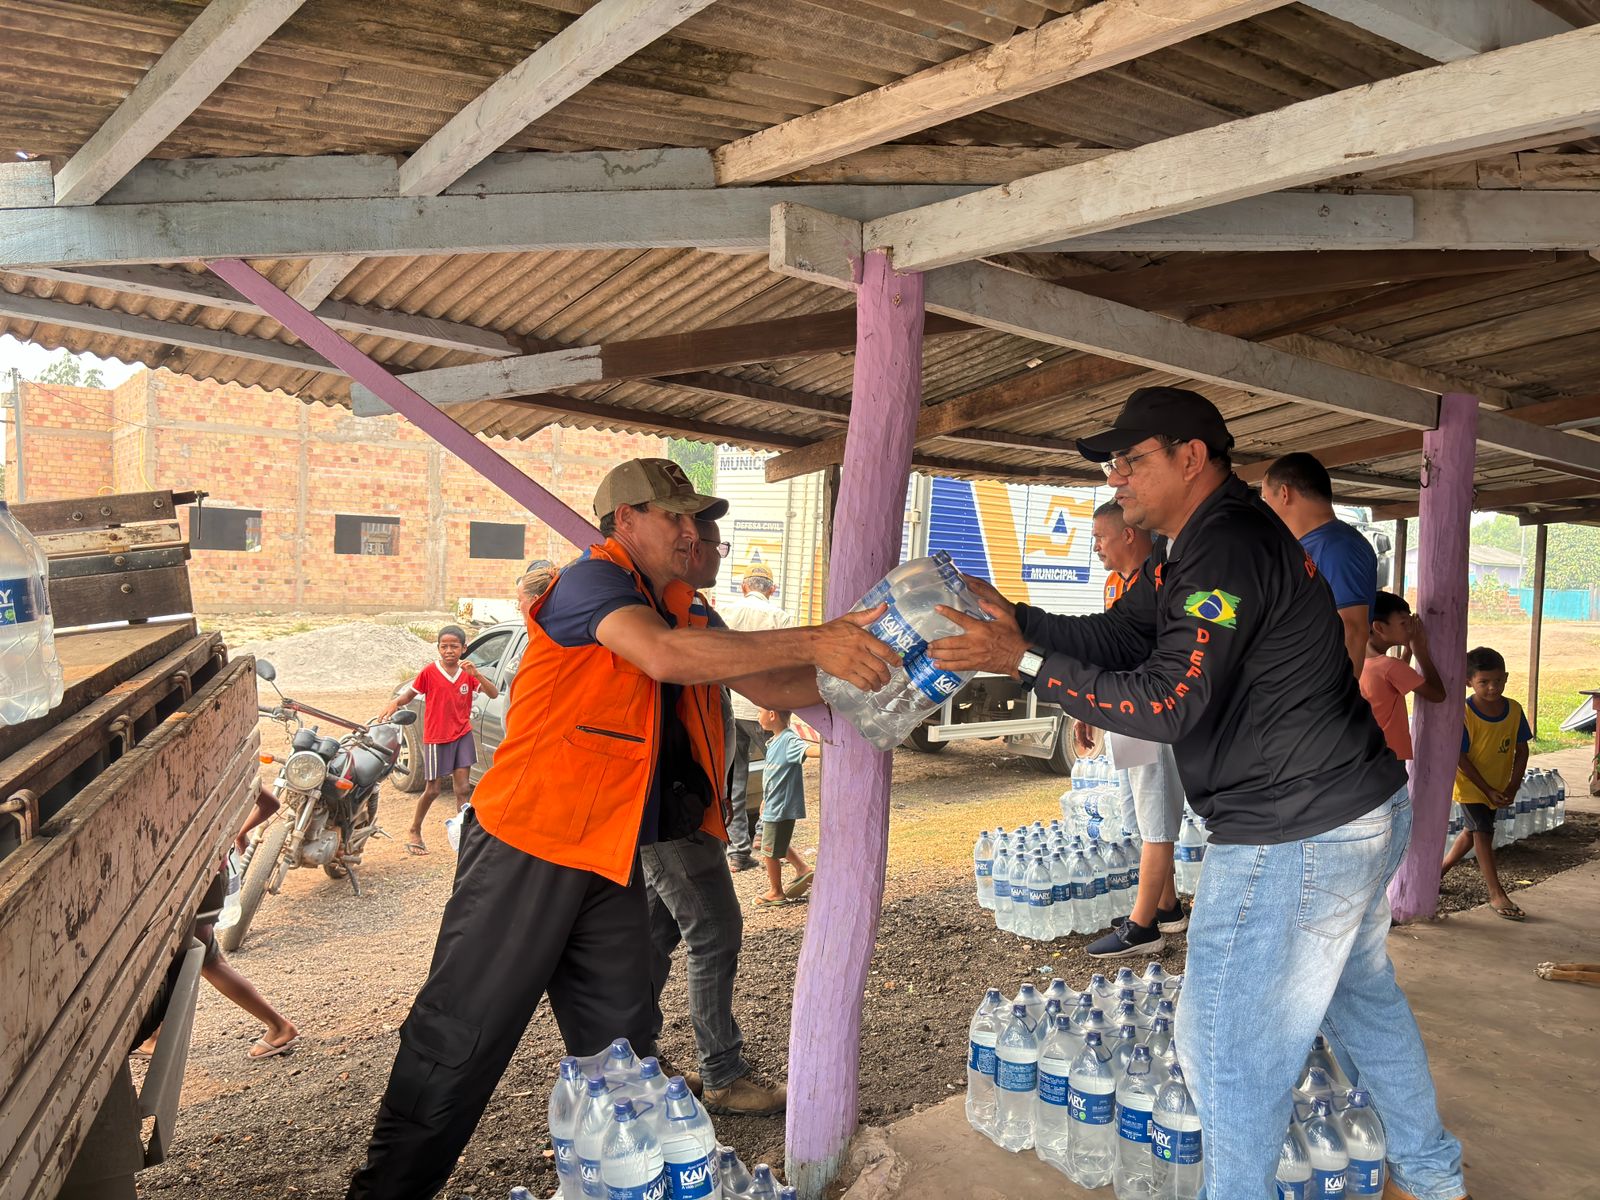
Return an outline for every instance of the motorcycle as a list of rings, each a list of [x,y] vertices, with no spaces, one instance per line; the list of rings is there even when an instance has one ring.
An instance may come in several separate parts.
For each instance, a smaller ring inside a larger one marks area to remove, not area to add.
[[[283,696],[275,684],[276,673],[271,663],[257,659],[256,675],[272,685],[281,702],[273,708],[258,708],[258,713],[283,722],[291,737],[288,757],[262,754],[261,761],[280,765],[273,791],[281,806],[276,816],[252,830],[238,870],[241,876],[236,919],[230,911],[218,925],[218,936],[224,950],[235,951],[242,942],[266,893],[277,894],[289,869],[319,867],[331,878],[349,880],[354,894],[360,896],[358,871],[365,843],[374,835],[387,836],[377,824],[379,789],[406,753],[405,727],[418,719],[415,711],[401,710],[384,723],[364,725]],[[337,739],[305,726],[305,717],[349,731]]]

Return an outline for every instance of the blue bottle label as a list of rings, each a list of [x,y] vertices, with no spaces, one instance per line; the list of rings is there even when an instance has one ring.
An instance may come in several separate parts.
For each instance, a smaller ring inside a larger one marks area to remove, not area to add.
[[[992,860],[975,860],[975,873],[978,878],[986,878],[992,876]]]
[[[1071,899],[1071,892],[1068,884],[1063,883],[1052,885],[1052,897],[1053,903],[1059,904],[1066,903]]]
[[[1095,1125],[1107,1125],[1111,1123],[1114,1105],[1114,1095],[1110,1093],[1085,1093],[1069,1086],[1068,1104],[1071,1117],[1074,1121]]]
[[[1093,882],[1093,886],[1092,895],[1097,898],[1108,894],[1107,880],[1104,877],[1096,876]]]
[[[995,1075],[997,1058],[995,1048],[991,1046],[984,1046],[974,1041],[969,1043],[969,1068],[980,1072],[988,1076],[992,1079]]]
[[[1204,845],[1192,845],[1188,846],[1180,844],[1175,851],[1176,860],[1186,862],[1203,862],[1204,850]]]
[[[1084,881],[1075,881],[1070,884],[1071,899],[1075,901],[1085,901],[1091,898],[1092,892],[1090,886]]]
[[[1010,888],[1009,879],[1002,875],[994,875],[994,893],[997,898],[1009,898],[1010,894]]]
[[[1040,1102],[1058,1106],[1066,1106],[1068,1102],[1068,1077],[1053,1074],[1041,1069],[1038,1073],[1038,1093]]]
[[[574,1140],[553,1137],[552,1139],[558,1173],[563,1176],[574,1176],[577,1171],[577,1159]]]
[[[1051,905],[1053,898],[1053,889],[1038,889],[1030,887],[1029,891],[1028,900],[1030,907],[1043,908]]]
[[[1362,1160],[1351,1158],[1347,1173],[1347,1194],[1361,1196],[1380,1196],[1384,1189],[1384,1162],[1380,1160]]]
[[[1289,1181],[1277,1180],[1276,1185],[1276,1200],[1308,1200],[1307,1182],[1301,1181]]]
[[[32,576],[18,579],[0,579],[0,627],[29,623],[38,619],[48,608],[41,600],[39,580]]]
[[[1152,1119],[1152,1152],[1156,1158],[1178,1165],[1193,1165],[1202,1161],[1202,1134],[1200,1130],[1182,1131],[1169,1129]]]
[[[1309,1192],[1310,1196],[1323,1200],[1327,1198],[1344,1196],[1346,1187],[1346,1175],[1343,1170],[1331,1171],[1314,1168]]]
[[[605,1185],[601,1182],[600,1161],[579,1158],[579,1175],[583,1194],[588,1197],[604,1197],[606,1193]]]
[[[1134,1108],[1118,1105],[1117,1110],[1119,1138],[1137,1144],[1149,1144],[1151,1140],[1151,1110]]]
[[[632,1186],[607,1185],[606,1190],[607,1200],[667,1200],[669,1184],[667,1172],[664,1167],[662,1172],[649,1182]]]
[[[1115,872],[1110,875],[1110,887],[1115,890],[1126,890],[1130,885],[1129,875],[1126,870]]]
[[[1033,1092],[1037,1090],[1037,1062],[1015,1062],[997,1058],[995,1079],[998,1087],[1011,1092]]]
[[[717,1185],[716,1169],[706,1157],[684,1163],[667,1163],[666,1168],[669,1189],[672,1200],[699,1200],[712,1195]]]

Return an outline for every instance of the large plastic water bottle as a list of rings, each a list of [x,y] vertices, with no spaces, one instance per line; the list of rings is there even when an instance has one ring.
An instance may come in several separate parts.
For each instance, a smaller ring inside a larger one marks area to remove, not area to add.
[[[560,1061],[557,1082],[551,1093],[548,1110],[549,1124],[562,1199],[575,1200],[583,1194],[575,1143],[580,1115],[587,1090],[583,1080],[579,1063],[575,1057],[567,1056]]]
[[[682,1076],[671,1079],[664,1096],[661,1147],[671,1200],[716,1200],[719,1194],[717,1171],[717,1145],[711,1121],[705,1111],[696,1101]]]
[[[637,1113],[631,1100],[623,1099],[615,1103],[613,1108],[614,1122],[602,1141],[601,1177],[605,1185],[607,1200],[667,1200],[668,1183],[661,1149],[647,1122]]]
[[[1068,1149],[1071,1122],[1068,1101],[1071,1063],[1080,1046],[1066,1017],[1057,1017],[1048,1030],[1039,1053],[1037,1102],[1034,1133],[1034,1147],[1038,1158],[1066,1172],[1068,1163]]]
[[[1099,841],[1091,841],[1086,856],[1092,872],[1092,898],[1090,908],[1090,931],[1097,931],[1108,927],[1114,915],[1111,910],[1112,902],[1109,891],[1109,872]]]
[[[1182,824],[1179,840],[1174,852],[1175,887],[1178,892],[1190,895],[1195,893],[1203,865],[1205,841],[1196,823],[1186,816]]]
[[[1122,1073],[1125,1072],[1135,1050],[1139,1044],[1139,1032],[1136,1025],[1130,1021],[1121,1023],[1112,1021],[1117,1031],[1108,1044],[1111,1051],[1111,1061],[1114,1078],[1120,1080]]]
[[[992,877],[995,853],[989,830],[985,830],[980,833],[974,847],[973,856],[977,899],[981,908],[991,911],[995,908],[994,882]]]
[[[1010,877],[1011,863],[1008,846],[998,843],[992,863],[991,888],[993,899],[996,927],[1004,931],[1014,931],[1014,914],[1010,894]]]
[[[1153,1021],[1150,1032],[1143,1043],[1151,1052],[1153,1060],[1169,1067],[1176,1063],[1176,1049],[1171,1023],[1167,1019],[1158,1017]]]
[[[1030,1028],[1037,1031],[1047,1003],[1047,999],[1032,982],[1025,981],[1019,988],[1018,992],[1011,1003],[1024,1006]]]
[[[1069,880],[1071,933],[1091,933],[1098,927],[1093,924],[1094,914],[1093,871],[1084,852],[1078,850],[1073,856],[1069,868]]]
[[[1558,828],[1565,823],[1567,807],[1567,785],[1558,768],[1551,771],[1556,787],[1556,806],[1555,823]]]
[[[986,1136],[995,1138],[996,1106],[995,1078],[996,1072],[996,1048],[999,1032],[996,1013],[1004,1003],[999,989],[990,988],[975,1012],[969,1027],[969,1049],[967,1079],[966,1114],[970,1124]]]
[[[1063,937],[1072,933],[1072,912],[1069,868],[1063,853],[1057,849],[1051,856],[1050,868],[1052,887],[1052,939]]]
[[[1276,1177],[1276,1200],[1308,1200],[1310,1193],[1312,1170],[1308,1146],[1298,1124],[1291,1121],[1282,1143]]]
[[[1534,802],[1533,791],[1529,780],[1525,778],[1519,788],[1514,799],[1513,830],[1513,840],[1520,840],[1533,834],[1533,812]]]
[[[867,610],[887,602],[888,610],[867,630],[903,656],[887,684],[870,694],[819,670],[818,681],[823,700],[858,729],[867,740],[881,750],[890,750],[902,742],[928,713],[961,690],[972,674],[943,671],[932,664],[928,642],[963,632],[960,627],[936,611],[941,604],[979,619],[989,619],[961,579],[948,554],[941,550],[931,557],[915,559],[893,569],[859,601],[851,611]]]
[[[1113,1125],[1116,1084],[1110,1069],[1109,1056],[1097,1032],[1091,1031],[1085,1035],[1084,1049],[1072,1063],[1069,1088],[1069,1105],[1073,1122],[1069,1151],[1069,1177],[1082,1188],[1093,1190],[1111,1182],[1114,1168],[1116,1135]]]
[[[1120,1077],[1115,1095],[1117,1139],[1113,1184],[1117,1200],[1148,1200],[1155,1195],[1154,1165],[1151,1150],[1152,1129],[1151,1124],[1156,1095],[1157,1078],[1148,1047],[1136,1047],[1125,1071]]]
[[[611,1043],[602,1067],[603,1073],[613,1088],[634,1081],[638,1077],[640,1065],[635,1052],[627,1038],[618,1038]]]
[[[64,675],[54,647],[54,623],[48,600],[48,559],[36,539],[13,515],[4,501],[0,501],[0,725],[14,725],[43,716],[63,700]]]
[[[1386,1142],[1381,1122],[1372,1106],[1369,1093],[1362,1089],[1352,1089],[1347,1096],[1347,1109],[1339,1116],[1349,1159],[1346,1190],[1346,1196],[1382,1196],[1385,1186]]]
[[[777,1200],[778,1188],[770,1166],[760,1162],[755,1168],[749,1188],[746,1194],[750,1200]]]
[[[1334,1094],[1342,1094],[1348,1091],[1354,1086],[1344,1071],[1332,1049],[1331,1044],[1323,1034],[1319,1033],[1315,1037],[1299,1082],[1296,1087],[1304,1088],[1309,1070],[1314,1067],[1323,1070],[1331,1083]]]
[[[1015,1152],[1030,1148],[1033,1143],[1033,1120],[1037,1085],[1038,1043],[1024,1005],[1019,1003],[1012,1006],[1011,1015],[998,1039],[996,1047],[996,1084],[997,1106],[995,1140],[1002,1148]]]
[[[1042,854],[1035,854],[1027,874],[1031,935],[1034,939],[1044,941],[1055,937],[1055,919],[1053,911],[1053,883],[1049,866]]]
[[[1309,1153],[1312,1177],[1308,1193],[1309,1200],[1341,1200],[1345,1193],[1349,1161],[1348,1150],[1337,1119],[1332,1116],[1329,1101],[1318,1097],[1313,1103],[1310,1117],[1305,1121],[1303,1130]]]
[[[1131,879],[1126,857],[1118,843],[1107,841],[1103,852],[1107,862],[1111,917],[1112,921],[1131,910],[1133,899],[1131,888]]]
[[[750,1172],[733,1148],[728,1146],[718,1146],[718,1177],[723,1200],[733,1200],[747,1196],[752,1179]]]
[[[1152,1119],[1152,1149],[1156,1194],[1167,1200],[1197,1200],[1203,1181],[1201,1122],[1191,1096],[1186,1086],[1181,1067],[1174,1064],[1169,1069],[1169,1079],[1158,1091]]]
[[[1012,932],[1027,938],[1034,938],[1033,923],[1033,910],[1029,902],[1028,874],[1031,863],[1028,853],[1024,850],[1014,852],[1011,859],[1010,876],[1010,893],[1012,909]]]
[[[642,1102],[637,1107],[639,1114],[652,1122],[659,1138],[661,1120],[669,1082],[663,1074],[658,1060],[653,1056],[640,1060],[637,1084]]]
[[[598,1075],[587,1078],[585,1100],[581,1111],[575,1145],[579,1168],[580,1188],[583,1197],[604,1200],[607,1191],[601,1176],[602,1155],[604,1140],[612,1125],[613,1111],[609,1087],[603,1075]]]

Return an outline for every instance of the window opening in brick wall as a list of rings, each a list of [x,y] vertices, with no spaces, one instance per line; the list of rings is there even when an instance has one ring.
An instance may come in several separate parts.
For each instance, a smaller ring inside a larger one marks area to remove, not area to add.
[[[469,557],[476,559],[500,559],[521,560],[524,556],[526,526],[519,524],[472,521],[469,527]]]
[[[189,506],[189,540],[191,549],[252,552],[261,550],[261,524],[262,514],[261,510],[224,508],[208,506]]]
[[[335,514],[334,553],[341,554],[393,556],[397,554],[399,519],[390,517]]]

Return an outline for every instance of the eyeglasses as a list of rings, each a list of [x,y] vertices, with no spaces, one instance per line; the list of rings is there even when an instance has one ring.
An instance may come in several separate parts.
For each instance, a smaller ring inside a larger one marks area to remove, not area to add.
[[[1104,475],[1108,478],[1114,474],[1126,477],[1131,477],[1133,473],[1132,464],[1141,459],[1171,447],[1163,445],[1132,456],[1125,453],[1114,454],[1110,459],[1100,464]]]
[[[731,543],[727,541],[713,542],[708,539],[702,538],[698,540],[704,545],[712,547],[720,558],[727,558],[731,551]]]

